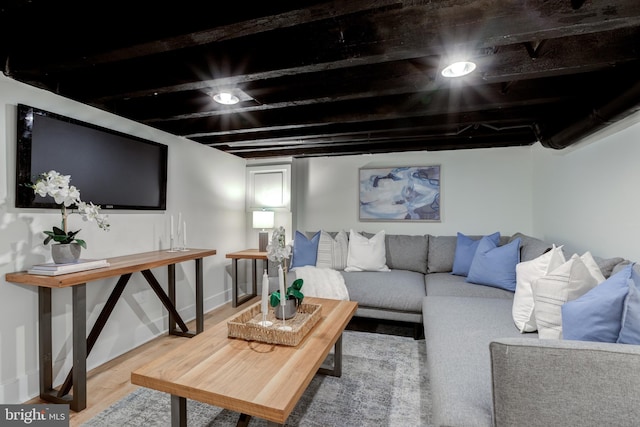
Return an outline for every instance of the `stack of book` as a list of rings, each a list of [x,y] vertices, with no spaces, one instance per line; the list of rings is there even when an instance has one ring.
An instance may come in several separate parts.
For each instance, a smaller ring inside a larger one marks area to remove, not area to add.
[[[53,263],[37,264],[27,271],[29,274],[53,276],[83,271],[93,269],[105,267],[110,265],[106,259],[80,259],[77,261],[72,263],[58,264]]]

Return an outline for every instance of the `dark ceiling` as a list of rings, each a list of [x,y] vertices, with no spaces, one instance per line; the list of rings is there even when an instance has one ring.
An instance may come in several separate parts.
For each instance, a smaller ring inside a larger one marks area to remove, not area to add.
[[[123,2],[119,0],[103,1],[4,0],[0,2],[0,54],[4,75],[168,132],[246,158],[285,156],[303,157],[424,150],[443,150],[530,145],[538,141],[548,148],[564,148],[596,130],[640,109],[640,0],[461,0],[237,1]],[[455,56],[476,61],[477,71],[465,77],[446,79],[439,72]],[[235,106],[216,105],[209,94],[229,88],[241,98]]]

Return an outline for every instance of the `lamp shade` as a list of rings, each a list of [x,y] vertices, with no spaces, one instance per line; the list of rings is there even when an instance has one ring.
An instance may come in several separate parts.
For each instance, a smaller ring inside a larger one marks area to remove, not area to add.
[[[274,211],[253,211],[253,228],[262,229],[274,228]]]

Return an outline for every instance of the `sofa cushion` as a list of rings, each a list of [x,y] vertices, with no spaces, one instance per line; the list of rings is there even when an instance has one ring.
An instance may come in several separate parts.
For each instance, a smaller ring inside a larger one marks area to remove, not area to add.
[[[386,234],[385,239],[385,245],[386,265],[391,269],[396,269],[413,271],[425,274],[427,272],[428,238],[423,235],[406,235]],[[370,238],[375,235],[366,232],[362,232],[363,236]]]
[[[386,310],[405,311],[416,313],[421,313],[422,301],[426,294],[423,274],[405,270],[391,270],[383,274],[375,272],[342,272],[351,301],[357,301],[359,307],[373,307]]]
[[[492,426],[492,387],[489,346],[490,342],[496,338],[521,336],[511,321],[511,301],[506,299],[428,296],[424,299],[423,310],[427,364],[431,386],[432,412],[431,424],[439,426]],[[526,337],[534,338],[537,334],[527,334]]]
[[[457,234],[455,253],[453,263],[452,274],[466,276],[468,275],[470,267],[481,239],[474,238],[474,237],[465,235],[459,232]],[[486,236],[497,245],[500,238],[500,233],[497,232],[490,235]]]
[[[518,238],[521,240],[520,249],[521,261],[529,261],[539,257],[541,255],[551,249],[552,245],[537,238],[532,237],[519,232],[510,237],[509,242],[510,242]]]
[[[562,333],[561,308],[566,302],[578,298],[600,283],[593,268],[597,268],[590,253],[587,252],[580,257],[574,254],[570,260],[543,277],[535,281],[532,288],[534,297],[534,310],[539,336],[544,339],[561,339]]]
[[[316,267],[323,268],[329,268],[337,270],[343,270],[347,266],[348,246],[348,238],[346,232],[342,230],[340,232],[336,233],[334,238],[329,232],[322,230],[321,229],[316,262]]]
[[[425,279],[426,291],[428,296],[456,296],[486,298],[499,298],[512,300],[514,293],[500,288],[468,283],[465,277],[453,275],[448,273],[438,273],[426,274]]]
[[[496,242],[492,241],[490,237],[485,236],[481,240],[471,265],[467,279],[468,282],[497,287],[511,291],[515,291],[516,283],[516,266],[519,262],[520,258],[520,238],[516,239],[505,245],[498,247]]]
[[[290,269],[293,269],[297,267],[310,265],[315,267],[317,256],[318,246],[320,238],[320,231],[316,232],[310,239],[305,234],[297,230],[294,237],[293,252]]]
[[[386,261],[385,236],[385,230],[379,232],[369,239],[351,229],[349,237],[349,244],[347,260],[347,266],[344,271],[389,271]]]
[[[562,333],[563,339],[616,343],[620,332],[625,300],[629,290],[628,282],[631,278],[632,264],[609,278],[580,297],[564,304],[561,309],[562,315]]]
[[[451,272],[453,268],[453,262],[455,254],[457,237],[455,236],[436,236],[428,235],[428,246],[427,269],[427,273],[432,273]]]
[[[516,286],[512,311],[513,319],[516,326],[521,332],[532,332],[537,330],[534,312],[534,300],[532,288],[534,282],[538,279],[544,276],[566,262],[561,246],[557,248],[554,244],[551,250],[532,260],[519,263],[516,267]]]

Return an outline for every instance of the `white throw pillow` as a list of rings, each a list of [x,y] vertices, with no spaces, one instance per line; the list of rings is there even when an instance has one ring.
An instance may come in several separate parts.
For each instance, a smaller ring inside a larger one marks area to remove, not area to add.
[[[346,232],[342,230],[336,234],[335,239],[325,231],[321,230],[321,233],[318,248],[316,264],[316,267],[323,268],[328,268],[336,270],[344,270],[347,265],[348,247],[348,238]]]
[[[344,270],[348,272],[359,271],[391,271],[386,264],[385,237],[385,230],[379,232],[369,239],[351,229],[350,231],[348,250],[347,266]]]
[[[562,321],[561,308],[564,303],[578,298],[599,284],[599,278],[602,274],[588,251],[583,256],[573,255],[569,261],[534,282],[532,289],[534,298],[534,309],[539,338],[544,339],[562,339]]]
[[[550,250],[542,255],[532,260],[523,262],[516,265],[516,286],[512,309],[512,314],[515,325],[521,333],[537,331],[537,326],[535,321],[534,308],[534,300],[532,288],[534,281],[546,275],[566,262],[561,246],[557,248],[554,244]]]

